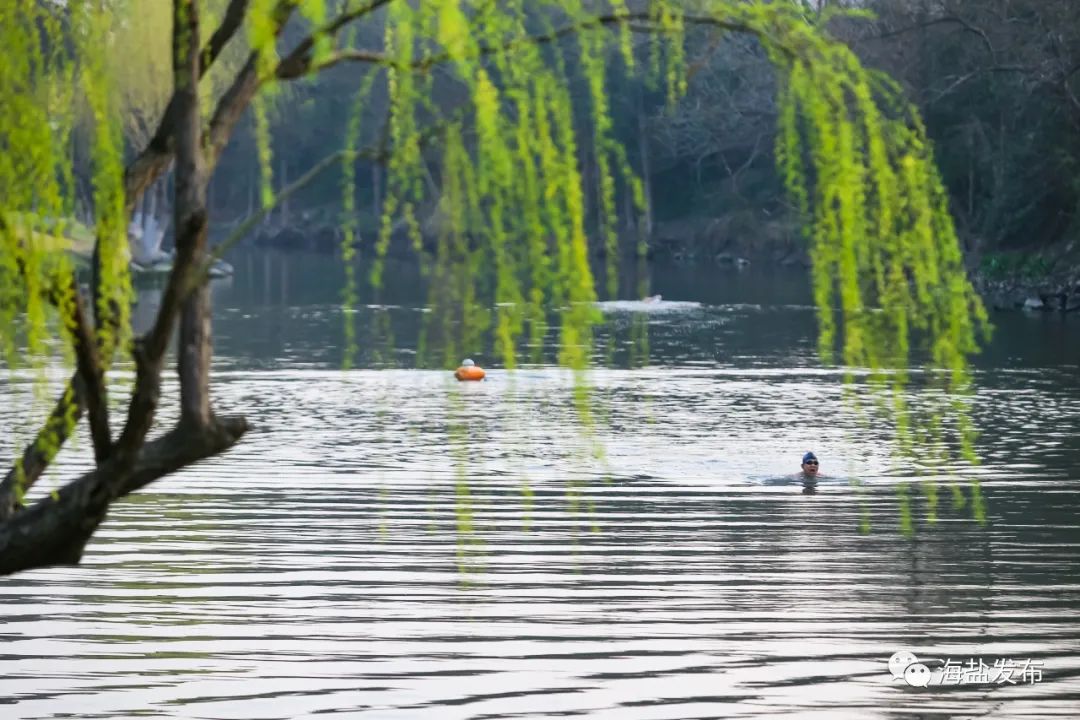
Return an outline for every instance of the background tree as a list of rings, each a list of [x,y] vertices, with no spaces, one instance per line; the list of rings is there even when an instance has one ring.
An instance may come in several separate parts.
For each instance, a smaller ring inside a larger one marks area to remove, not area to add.
[[[519,342],[545,333],[551,314],[558,318],[561,362],[578,370],[586,365],[597,286],[587,249],[580,138],[590,138],[599,232],[606,247],[613,247],[619,183],[641,209],[642,187],[615,132],[607,62],[614,50],[628,72],[642,71],[634,54],[633,33],[653,36],[646,68],[665,83],[672,100],[687,88],[684,36],[694,26],[753,36],[777,70],[777,161],[794,203],[807,220],[824,357],[871,368],[903,367],[917,338],[946,378],[961,384],[983,312],[964,275],[945,197],[918,117],[886,76],[865,70],[846,46],[831,39],[802,3],[729,0],[647,3],[508,0],[504,2],[372,0],[230,0],[212,32],[205,31],[207,5],[196,0],[174,0],[172,7],[172,92],[150,139],[123,164],[122,125],[106,54],[123,7],[78,0],[63,5],[17,0],[0,10],[3,46],[0,176],[0,279],[6,364],[49,361],[59,335],[76,370],[41,431],[0,485],[0,572],[76,561],[114,500],[164,475],[229,448],[248,429],[244,418],[218,415],[211,404],[211,313],[208,290],[208,185],[240,120],[250,109],[262,174],[262,204],[271,204],[273,167],[268,104],[280,83],[344,65],[363,68],[339,151],[309,170],[342,162],[345,208],[350,212],[357,156],[384,157],[386,181],[371,273],[376,286],[395,227],[402,227],[431,272],[434,314],[459,337],[489,330],[505,365],[512,368]],[[126,225],[134,204],[172,164],[176,256],[153,328],[131,338]],[[69,104],[72,80],[84,91],[91,112],[96,247],[92,274],[85,291],[57,236],[73,202],[68,140],[75,120]],[[47,496],[26,495],[85,413],[91,430],[95,468]],[[151,440],[170,338],[178,332],[179,419],[177,425]],[[106,380],[117,352],[135,365],[129,400],[114,434]],[[388,110],[375,150],[361,150],[365,104],[381,83]],[[246,39],[246,59],[218,92],[202,85],[231,41]],[[419,217],[427,205],[439,210],[434,242],[425,246]],[[356,233],[351,211],[343,223],[342,257],[351,260]],[[583,81],[577,96],[567,75],[571,60]]]
[[[1020,249],[1035,250],[1080,237],[1077,210],[1080,188],[1076,181],[1080,149],[1080,20],[1075,3],[1068,0],[989,0],[985,2],[875,0],[869,4],[879,16],[873,24],[847,30],[857,52],[869,63],[884,69],[902,82],[921,110],[969,249],[978,253]]]

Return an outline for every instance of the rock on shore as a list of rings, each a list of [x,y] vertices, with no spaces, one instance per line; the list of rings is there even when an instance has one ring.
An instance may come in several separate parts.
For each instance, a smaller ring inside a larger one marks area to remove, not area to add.
[[[1033,312],[1072,312],[1080,310],[1080,272],[1065,277],[1034,279],[1009,278],[992,280],[977,274],[973,279],[973,284],[983,298],[988,308],[996,310],[1011,310],[1020,309]]]

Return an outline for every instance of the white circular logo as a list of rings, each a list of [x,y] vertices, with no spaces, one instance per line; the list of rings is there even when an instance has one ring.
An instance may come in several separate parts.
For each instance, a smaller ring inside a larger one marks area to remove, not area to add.
[[[927,666],[917,662],[907,666],[904,672],[904,678],[908,684],[914,687],[925,687],[930,683],[931,673]]]
[[[919,662],[917,658],[912,652],[904,650],[894,653],[890,658],[888,662],[889,669],[894,679],[905,679],[905,670],[911,665]]]

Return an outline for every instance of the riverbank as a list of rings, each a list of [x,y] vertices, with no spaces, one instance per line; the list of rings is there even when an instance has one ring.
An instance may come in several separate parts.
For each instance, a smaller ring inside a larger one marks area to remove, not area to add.
[[[697,217],[657,222],[645,242],[645,255],[648,260],[681,264],[709,264],[745,266],[751,263],[789,267],[810,266],[797,224],[786,219],[776,218],[753,211],[740,211],[717,217]],[[280,250],[292,250],[331,254],[339,251],[344,238],[341,225],[325,219],[322,213],[310,212],[286,224],[273,223],[261,226],[242,242],[243,246]],[[367,217],[354,228],[355,234],[354,246],[361,256],[374,252],[378,228],[376,219]],[[403,227],[396,228],[386,251],[388,257],[405,260],[414,256],[415,248]],[[620,255],[629,259],[638,253],[639,236],[636,227],[620,228]],[[427,250],[434,251],[438,219],[429,219],[421,224]],[[603,257],[606,252],[599,232],[590,232],[590,252],[595,257]],[[228,234],[231,226],[225,222],[216,229],[222,238]]]
[[[694,217],[657,222],[644,246],[647,261],[665,264],[730,267],[775,267],[808,268],[810,264],[805,241],[797,224],[788,219],[750,211],[739,211],[716,217]],[[1036,250],[972,254],[966,259],[972,281],[990,310],[1012,310],[1070,312],[1080,311],[1080,253],[1070,245]],[[244,240],[244,245],[257,248],[330,254],[339,252],[344,237],[341,227],[325,220],[319,213],[304,214],[289,224],[265,224]],[[355,247],[361,256],[374,255],[377,230],[372,218],[367,218],[356,233]],[[406,261],[414,256],[413,242],[400,230],[394,233],[386,253],[389,258]],[[632,228],[621,231],[620,255],[632,259],[638,252],[637,232]],[[593,257],[599,259],[605,255],[597,232],[591,250]],[[434,240],[426,242],[434,252]]]
[[[969,258],[973,283],[989,308],[997,310],[1023,310],[1033,312],[1074,312],[1080,309],[1080,242],[1074,241],[1036,249],[1020,249],[1007,252],[997,252]]]
[[[1068,271],[1044,277],[1034,278],[1015,276],[1000,278],[988,277],[983,273],[974,273],[972,279],[973,283],[989,308],[996,310],[1022,310],[1034,312],[1073,312],[1080,311],[1080,268],[1073,268]]]

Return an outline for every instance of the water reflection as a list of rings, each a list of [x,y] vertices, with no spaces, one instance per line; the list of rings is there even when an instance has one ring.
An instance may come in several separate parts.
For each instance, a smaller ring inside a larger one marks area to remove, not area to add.
[[[38,571],[2,580],[0,688],[5,718],[124,717],[302,718],[329,713],[375,718],[540,717],[561,714],[598,718],[781,717],[864,718],[1070,716],[1080,689],[1078,525],[1080,382],[1065,361],[1026,368],[983,361],[973,404],[984,465],[957,464],[935,472],[893,459],[887,428],[864,423],[843,404],[840,374],[813,361],[813,313],[785,282],[770,303],[763,283],[699,288],[701,296],[678,296],[679,283],[657,276],[652,291],[703,304],[682,314],[612,316],[602,338],[614,347],[612,366],[590,374],[598,417],[587,438],[577,430],[571,374],[543,363],[512,372],[493,367],[485,383],[458,384],[441,371],[405,369],[419,310],[406,297],[407,276],[390,278],[383,304],[359,307],[354,317],[367,366],[343,372],[338,365],[342,319],[332,274],[261,258],[239,267],[234,283],[215,290],[219,406],[249,415],[255,429],[227,457],[198,465],[120,503],[87,552],[83,567]],[[1037,685],[919,689],[892,680],[885,661],[900,648],[926,658],[990,655],[1043,660],[1045,680]],[[931,520],[922,484],[942,472],[982,482],[990,521],[983,527],[944,500]],[[808,446],[827,459],[830,476],[809,487],[790,474]],[[26,380],[0,385],[0,423],[10,426],[30,392]],[[379,335],[379,316],[392,318],[395,350],[382,358],[367,343]],[[907,489],[916,533],[907,539],[898,532],[901,488]],[[1048,357],[1032,347],[990,348],[987,357]],[[85,437],[59,468],[65,475],[86,465]],[[639,320],[648,328],[648,362],[632,354]]]
[[[812,495],[818,493],[818,487],[820,483],[837,486],[841,484],[838,480],[831,478],[819,477],[812,477],[800,473],[786,476],[765,478],[761,481],[763,485],[774,487],[787,487],[800,490],[803,495]]]

